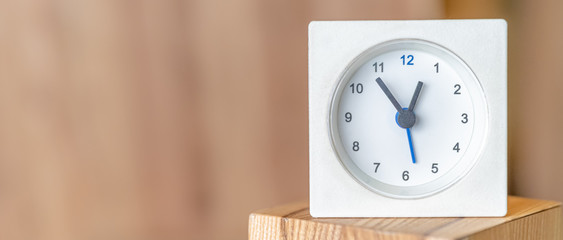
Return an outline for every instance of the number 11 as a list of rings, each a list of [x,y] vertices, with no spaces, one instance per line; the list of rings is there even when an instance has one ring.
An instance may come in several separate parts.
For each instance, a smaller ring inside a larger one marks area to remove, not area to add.
[[[376,67],[375,68],[375,72],[377,73],[378,71],[378,65],[380,69],[381,72],[383,72],[383,62],[379,63],[379,66],[378,64],[378,62],[375,62],[372,66]]]

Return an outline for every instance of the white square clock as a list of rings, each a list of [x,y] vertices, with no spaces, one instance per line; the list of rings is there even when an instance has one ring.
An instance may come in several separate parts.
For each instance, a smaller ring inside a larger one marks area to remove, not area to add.
[[[503,19],[485,20],[354,21],[316,21],[309,24],[309,126],[310,148],[310,214],[314,217],[437,217],[470,216],[505,216],[507,209],[507,24]]]

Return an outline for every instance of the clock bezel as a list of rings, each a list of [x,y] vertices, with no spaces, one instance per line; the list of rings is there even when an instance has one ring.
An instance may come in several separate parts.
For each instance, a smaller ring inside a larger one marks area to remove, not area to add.
[[[397,38],[373,45],[362,52],[349,63],[341,73],[331,96],[328,113],[328,128],[332,148],[342,166],[351,177],[361,185],[371,191],[390,198],[409,199],[424,198],[438,193],[450,187],[462,179],[475,165],[481,157],[485,143],[487,139],[489,111],[487,105],[486,96],[481,83],[473,71],[464,60],[447,48],[434,42],[413,38]],[[351,78],[361,65],[377,56],[387,52],[405,49],[423,51],[433,55],[449,63],[463,81],[472,102],[475,121],[467,149],[456,164],[443,175],[427,183],[411,186],[397,186],[385,183],[371,177],[359,169],[343,147],[338,128],[338,109],[342,93]]]

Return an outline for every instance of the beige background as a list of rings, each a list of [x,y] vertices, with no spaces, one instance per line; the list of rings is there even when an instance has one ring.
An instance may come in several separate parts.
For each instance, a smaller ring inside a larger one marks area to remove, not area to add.
[[[510,185],[512,194],[563,201],[562,143],[563,77],[563,16],[562,1],[411,0],[346,1],[342,0],[276,1],[245,0],[231,1],[121,1],[20,0],[0,2],[0,239],[246,239],[247,215],[254,209],[307,198],[308,190],[307,89],[307,25],[310,20],[468,18],[507,18],[509,26],[509,137]]]

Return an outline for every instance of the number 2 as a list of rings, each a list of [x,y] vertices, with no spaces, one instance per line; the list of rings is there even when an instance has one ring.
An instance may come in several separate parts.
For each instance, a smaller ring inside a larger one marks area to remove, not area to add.
[[[457,84],[454,85],[455,92],[454,90],[454,94],[458,95],[461,94],[460,89],[461,89],[461,85]]]

